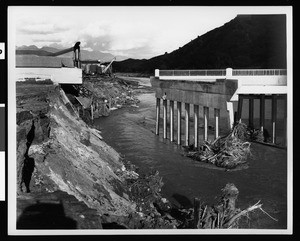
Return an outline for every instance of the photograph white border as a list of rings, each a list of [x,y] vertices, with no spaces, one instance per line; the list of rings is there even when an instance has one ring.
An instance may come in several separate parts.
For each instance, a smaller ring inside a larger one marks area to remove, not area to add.
[[[292,12],[292,6],[247,7],[229,6],[232,8],[240,9],[242,14],[286,14],[287,28],[287,71],[288,95],[288,121],[287,125],[288,133],[288,143],[287,147],[288,157],[288,163],[287,167],[288,175],[287,186],[288,200],[287,217],[288,215],[287,225],[287,229],[278,230],[264,229],[249,229],[209,230],[205,229],[169,230],[165,229],[145,230],[17,230],[16,226],[17,207],[16,198],[17,189],[16,178],[16,95],[15,74],[14,76],[15,62],[16,24],[14,16],[14,10],[23,6],[9,6],[8,9],[8,107],[9,105],[8,114],[8,184],[8,235],[116,235],[149,234],[201,234],[292,234],[293,221],[292,217],[293,207],[293,120],[293,103],[292,99],[293,81],[293,66],[292,55],[293,51]],[[229,8],[229,7],[212,7],[215,8]],[[47,7],[38,7],[46,9]]]

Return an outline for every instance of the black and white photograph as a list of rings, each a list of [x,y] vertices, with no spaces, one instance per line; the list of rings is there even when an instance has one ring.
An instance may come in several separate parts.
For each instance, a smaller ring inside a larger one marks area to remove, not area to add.
[[[293,79],[292,64],[292,6],[31,6],[14,6],[7,7],[8,116],[7,123],[8,132],[7,147],[8,156],[7,169],[8,235],[151,234],[292,234],[293,163],[292,150],[293,125],[292,94]]]

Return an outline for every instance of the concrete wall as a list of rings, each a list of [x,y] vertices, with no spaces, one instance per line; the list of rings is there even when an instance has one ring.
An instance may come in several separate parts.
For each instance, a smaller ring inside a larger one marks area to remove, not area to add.
[[[206,106],[211,108],[226,109],[227,107],[226,102],[229,101],[232,96],[235,92],[237,88],[237,80],[216,79],[216,82],[202,82],[186,81],[182,80],[178,81],[170,80],[162,80],[151,76],[150,81],[152,86],[156,92],[156,98],[162,98],[166,93],[166,99],[170,100],[179,101],[184,103],[197,104],[195,105]]]
[[[278,76],[273,76],[269,75],[271,76],[234,76],[231,78],[236,79],[234,78],[238,79],[238,85],[239,87],[243,85],[260,85],[285,86],[287,85],[287,76],[282,75]]]
[[[82,70],[78,68],[15,68],[14,70],[15,72],[17,82],[18,81],[24,81],[24,78],[38,78],[36,77],[47,79],[51,79],[54,83],[69,84],[82,84]]]

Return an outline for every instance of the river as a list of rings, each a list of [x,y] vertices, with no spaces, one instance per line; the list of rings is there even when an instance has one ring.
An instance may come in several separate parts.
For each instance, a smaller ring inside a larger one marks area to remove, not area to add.
[[[155,96],[153,92],[139,94],[140,102],[137,107],[132,107],[120,109],[111,112],[110,116],[100,118],[95,121],[95,126],[102,131],[102,135],[105,141],[119,152],[126,159],[133,163],[142,171],[146,172],[152,169],[158,170],[163,179],[164,185],[162,191],[163,195],[169,199],[174,205],[187,207],[191,207],[195,197],[199,197],[204,202],[211,204],[215,203],[218,197],[221,193],[221,189],[228,183],[234,183],[239,191],[239,195],[237,205],[239,208],[244,209],[254,204],[260,199],[263,204],[263,209],[279,221],[273,220],[265,214],[258,210],[251,214],[251,220],[243,222],[244,227],[250,228],[279,229],[284,229],[287,225],[287,154],[286,150],[266,146],[259,144],[252,143],[251,148],[252,156],[248,159],[249,163],[249,167],[245,169],[232,171],[226,171],[223,169],[218,169],[211,165],[194,161],[182,155],[182,150],[174,143],[162,139],[161,135],[157,137],[154,133],[155,107]]]

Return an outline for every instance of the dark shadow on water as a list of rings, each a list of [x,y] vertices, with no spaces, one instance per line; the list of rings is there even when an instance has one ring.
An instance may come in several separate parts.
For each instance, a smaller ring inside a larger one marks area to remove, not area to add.
[[[76,229],[78,223],[74,220],[65,216],[64,208],[62,203],[55,204],[51,203],[41,203],[37,202],[36,204],[26,207],[20,217],[17,221],[17,229]]]
[[[189,208],[193,207],[193,205],[191,201],[187,197],[177,193],[173,194],[172,196],[181,206],[185,208]]]

